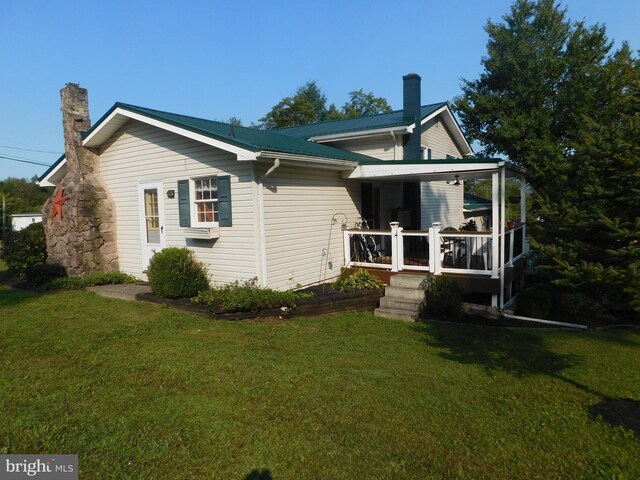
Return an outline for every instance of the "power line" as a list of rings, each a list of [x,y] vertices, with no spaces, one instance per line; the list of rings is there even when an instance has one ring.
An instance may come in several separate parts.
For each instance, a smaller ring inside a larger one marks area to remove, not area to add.
[[[45,163],[28,160],[11,157],[0,155],[0,158],[18,162],[32,164],[50,167],[51,165],[52,164],[47,164]]]
[[[6,145],[0,145],[0,147],[18,150],[35,152],[48,153],[56,154],[60,155],[62,153],[60,152],[43,150],[26,148],[14,147]]]

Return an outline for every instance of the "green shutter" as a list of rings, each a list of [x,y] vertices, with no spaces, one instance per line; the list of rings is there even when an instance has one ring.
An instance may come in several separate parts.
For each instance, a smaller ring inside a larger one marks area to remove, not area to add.
[[[177,182],[178,188],[178,196],[179,218],[179,223],[180,227],[191,227],[190,217],[191,219],[190,211],[189,188],[189,180],[180,180]]]
[[[232,226],[231,190],[230,176],[219,176],[217,180],[218,196],[219,222],[219,226],[224,227],[228,227]]]

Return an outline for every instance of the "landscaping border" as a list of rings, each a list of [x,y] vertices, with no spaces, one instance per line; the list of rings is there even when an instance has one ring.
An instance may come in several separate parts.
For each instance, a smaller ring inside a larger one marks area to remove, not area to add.
[[[338,292],[328,287],[324,290],[320,290],[316,287],[307,291],[314,291],[314,297],[298,299],[296,307],[292,308],[283,307],[278,309],[263,310],[255,312],[233,312],[225,313],[216,311],[213,307],[193,304],[189,299],[165,299],[159,298],[150,293],[139,293],[134,296],[138,300],[153,303],[167,305],[182,311],[206,316],[216,320],[241,320],[254,318],[275,317],[286,319],[296,317],[302,317],[337,314],[349,311],[361,311],[374,310],[379,304],[379,300],[384,294],[384,290],[358,290],[350,292]],[[328,294],[320,295],[320,291]]]

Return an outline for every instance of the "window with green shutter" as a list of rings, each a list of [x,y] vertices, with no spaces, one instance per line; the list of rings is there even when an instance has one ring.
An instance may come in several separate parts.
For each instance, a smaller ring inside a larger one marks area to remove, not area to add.
[[[189,197],[189,180],[178,180],[178,196],[179,218],[179,223],[180,227],[191,227],[191,211]]]
[[[227,227],[232,225],[231,204],[231,187],[230,176],[211,176],[207,177],[201,177],[178,181],[179,218],[181,227],[206,228],[221,226]]]

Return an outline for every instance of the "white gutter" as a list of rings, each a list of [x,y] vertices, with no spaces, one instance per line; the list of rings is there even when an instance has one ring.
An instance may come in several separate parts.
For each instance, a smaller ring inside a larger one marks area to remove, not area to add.
[[[257,153],[256,157],[259,159],[262,157],[273,158],[277,158],[283,161],[302,162],[313,164],[319,168],[324,166],[344,170],[349,170],[358,166],[358,162],[354,160],[345,160],[322,157],[311,156],[299,154],[292,154],[280,152],[268,151],[264,150]]]
[[[276,169],[280,167],[280,159],[276,158],[272,166],[267,171],[265,174],[258,178],[259,214],[260,238],[261,273],[261,283],[263,287],[267,287],[268,283],[266,252],[266,239],[264,215],[264,180],[272,174]]]
[[[378,135],[385,135],[390,131],[389,126],[385,128],[383,128],[368,130],[354,131],[342,133],[323,135],[309,137],[309,140],[318,143],[342,140],[347,140],[368,137]],[[392,131],[404,134],[408,131],[406,126],[399,126],[392,129],[391,130]]]

